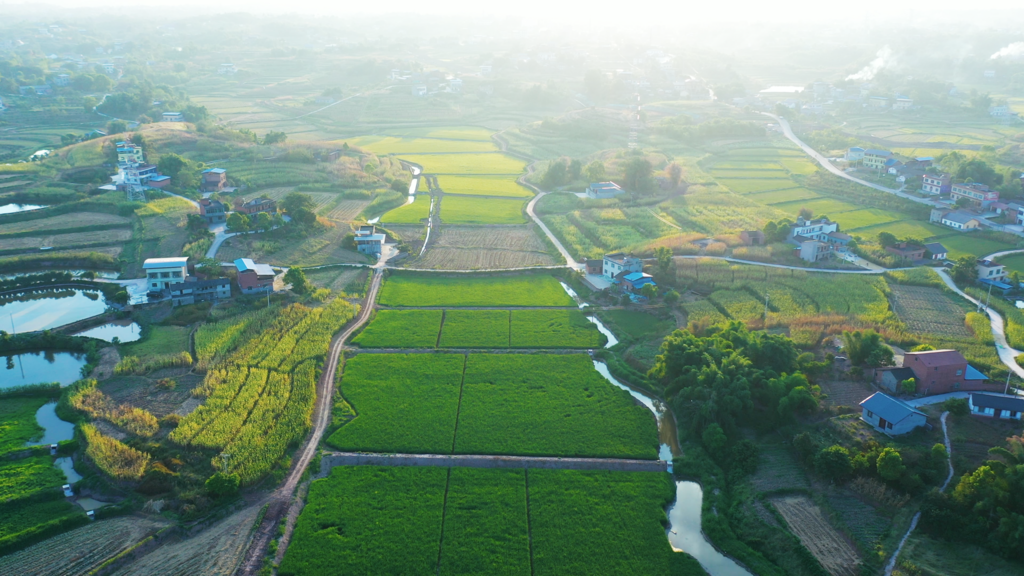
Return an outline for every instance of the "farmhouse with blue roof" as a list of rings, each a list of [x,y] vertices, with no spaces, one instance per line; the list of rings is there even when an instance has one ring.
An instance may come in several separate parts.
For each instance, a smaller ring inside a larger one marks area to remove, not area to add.
[[[891,436],[909,433],[918,427],[926,425],[926,415],[904,402],[880,392],[877,392],[860,403],[862,410],[862,419],[879,431]]]

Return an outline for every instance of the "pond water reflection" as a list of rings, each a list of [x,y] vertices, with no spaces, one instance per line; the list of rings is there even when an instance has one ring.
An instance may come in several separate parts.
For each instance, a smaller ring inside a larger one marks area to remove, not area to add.
[[[44,352],[26,352],[10,355],[0,356],[0,389],[32,384],[57,382],[65,386],[81,378],[81,368],[87,363],[83,353],[46,351]]]

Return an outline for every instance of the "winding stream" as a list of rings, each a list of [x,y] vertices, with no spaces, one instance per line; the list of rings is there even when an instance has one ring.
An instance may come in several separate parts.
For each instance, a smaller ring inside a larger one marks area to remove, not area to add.
[[[694,557],[711,576],[753,576],[733,560],[722,554],[706,538],[701,529],[701,517],[703,498],[702,488],[698,483],[690,481],[676,481],[676,499],[667,509],[669,524],[666,534],[672,548],[677,551],[683,551]],[[668,463],[668,471],[672,473],[672,459],[682,454],[678,441],[678,434],[674,416],[662,402],[620,382],[612,376],[606,363],[594,360],[595,369],[611,384],[630,393],[632,397],[652,411],[657,419],[659,435],[659,460]],[[606,349],[618,343],[617,339],[596,317],[590,316],[589,320],[597,325],[599,330],[609,338]],[[575,297],[570,288],[563,284],[564,288]]]
[[[577,303],[580,309],[589,306],[589,303],[583,301],[573,289],[565,283],[561,281],[559,282],[568,295]]]

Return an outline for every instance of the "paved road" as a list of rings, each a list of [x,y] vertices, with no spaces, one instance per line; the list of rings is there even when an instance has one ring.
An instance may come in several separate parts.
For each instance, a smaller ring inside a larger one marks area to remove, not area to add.
[[[575,260],[556,237],[535,213],[535,206],[547,192],[542,191],[534,185],[527,182],[524,175],[517,180],[518,183],[535,191],[537,194],[527,205],[526,210],[528,215],[543,231],[548,238],[561,254],[566,261],[566,266],[575,270],[583,269],[583,265]],[[533,163],[528,166],[529,173],[533,171]]]
[[[1010,347],[1007,342],[1005,336],[1004,320],[998,312],[990,307],[986,307],[976,299],[959,289],[945,270],[936,269],[936,272],[947,286],[958,294],[976,305],[982,306],[990,318],[991,329],[999,357],[1006,367],[1019,377],[1024,379],[1024,369],[1017,364],[1015,358],[1022,353]]]
[[[370,318],[383,279],[383,266],[379,263],[375,268],[374,276],[358,317],[342,332],[332,340],[322,373],[317,385],[317,400],[313,415],[312,431],[301,448],[293,457],[293,465],[284,483],[271,494],[268,510],[258,528],[254,533],[244,560],[236,574],[243,576],[253,576],[260,570],[267,547],[276,532],[278,521],[287,514],[290,507],[302,505],[292,500],[292,496],[310,462],[316,453],[321,439],[331,419],[333,391],[340,357],[345,341]],[[290,514],[286,534],[289,538],[294,524]]]
[[[488,455],[391,454],[365,453],[326,452],[322,458],[318,478],[326,477],[334,466],[372,465],[383,466],[444,467],[550,469],[666,472],[668,468],[668,462],[657,460],[537,457]]]

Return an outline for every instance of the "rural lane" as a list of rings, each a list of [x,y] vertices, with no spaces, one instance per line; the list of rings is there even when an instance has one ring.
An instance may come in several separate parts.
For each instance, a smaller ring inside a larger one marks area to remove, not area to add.
[[[668,470],[668,462],[659,460],[650,460],[607,458],[538,457],[493,455],[396,454],[343,452],[324,452],[321,462],[321,469],[317,475],[318,478],[326,477],[334,466],[349,466],[368,465],[383,466],[495,468],[627,471],[654,472],[663,472]]]
[[[517,178],[517,183],[533,190],[537,193],[531,201],[527,204],[526,211],[530,218],[540,227],[547,237],[557,249],[566,261],[566,266],[574,270],[578,270],[582,269],[583,265],[575,260],[550,230],[535,213],[535,207],[541,198],[545,196],[547,192],[541,190],[536,186],[526,181],[526,174]],[[533,164],[528,164],[528,174],[533,172]]]
[[[1016,358],[1022,352],[1009,347],[1005,335],[1004,321],[1001,315],[993,309],[988,307],[958,288],[945,270],[936,269],[936,271],[947,287],[974,304],[984,308],[990,319],[991,329],[1000,360],[1014,373],[1024,380],[1024,370],[1016,362]]]
[[[375,269],[372,281],[359,315],[347,328],[332,340],[317,387],[317,401],[314,409],[312,429],[304,444],[293,457],[293,465],[284,483],[269,498],[269,507],[259,526],[255,531],[243,561],[236,573],[241,576],[255,576],[261,569],[268,545],[275,535],[278,523],[287,513],[288,521],[285,535],[281,540],[282,551],[291,534],[297,514],[288,514],[290,508],[302,505],[292,497],[305,471],[318,449],[320,441],[331,419],[333,391],[341,353],[347,339],[370,319],[383,277],[383,261]]]

